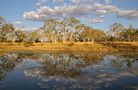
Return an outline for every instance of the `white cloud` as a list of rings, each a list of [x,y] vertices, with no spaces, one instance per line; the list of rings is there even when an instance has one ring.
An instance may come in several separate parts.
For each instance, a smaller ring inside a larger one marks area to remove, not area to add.
[[[65,1],[63,0],[53,0],[54,3],[63,3]]]
[[[48,1],[49,0],[37,0],[39,1],[35,4],[38,6],[42,5]]]
[[[104,15],[100,15],[100,18],[104,18]]]
[[[46,6],[42,6],[44,7],[39,7],[41,8],[37,10],[37,13],[40,15],[49,15],[53,14],[54,10]]]
[[[31,31],[39,29],[37,28],[23,28],[23,30]]]
[[[35,12],[33,11],[29,11],[31,12],[25,12],[23,16],[25,19],[30,20],[35,20],[39,19],[39,15]]]
[[[100,0],[70,0],[71,3],[78,4],[90,4],[98,2]]]
[[[40,7],[37,11],[33,11],[27,12],[24,13],[23,17],[28,20],[37,20],[41,19],[39,20],[45,19],[41,17],[43,16],[47,16],[45,18],[51,17],[55,17],[59,16],[57,17],[62,16],[75,16],[73,17],[85,15],[92,13],[94,10],[95,9],[91,6],[87,5],[80,5],[82,6],[78,5],[80,6],[70,5],[68,6],[56,6],[53,8],[52,8],[45,6]]]
[[[40,13],[40,15],[37,13],[33,11],[28,12],[24,13],[23,18],[27,20],[39,21],[43,21],[49,16],[45,15],[41,15]]]
[[[137,18],[138,16],[138,10],[120,10],[119,12],[118,10],[117,16],[122,17],[131,18],[129,19],[133,18]]]
[[[100,17],[96,18],[92,18],[90,22],[96,24],[96,23],[100,23],[104,22],[104,16],[102,14]]]
[[[13,24],[17,25],[21,25],[23,23],[20,21],[14,21]]]
[[[19,31],[17,30],[28,31],[33,31],[39,29],[37,28],[15,28],[15,30],[16,30]]]
[[[18,27],[23,27],[24,26],[23,22],[22,22],[18,20],[19,21],[16,21],[12,22],[15,27],[18,28],[16,27],[20,28]]]
[[[113,0],[105,0],[105,4],[111,4],[111,1]]]
[[[103,9],[104,9],[109,13],[115,13],[120,9],[116,7],[117,6],[109,5],[104,5]]]
[[[92,19],[91,22],[94,23],[101,23],[105,20],[98,18],[94,18],[96,19]]]
[[[103,21],[104,15],[108,14],[112,14],[117,16],[117,17],[134,18],[138,18],[138,10],[134,10],[122,9],[118,8],[118,7],[111,4],[111,0],[104,0],[105,2],[105,4],[101,4],[100,1],[101,0],[69,0],[70,3],[62,4],[63,5],[52,4],[56,6],[51,6],[53,7],[46,5],[40,6],[37,10],[33,11],[25,12],[23,16],[25,18],[23,19],[30,20],[37,20],[41,21],[45,20],[50,17],[59,17],[68,16],[73,17],[71,16],[78,17],[91,16],[91,17],[95,14],[99,16],[102,16],[103,16],[102,20],[101,17],[100,18],[92,19],[92,22],[103,22],[104,20]],[[64,0],[53,0],[53,3],[64,2]],[[41,4],[49,1],[47,0],[39,0],[39,4],[41,1]]]
[[[98,3],[96,5],[95,3],[95,7],[94,5],[95,9],[100,10],[104,10],[108,13],[115,13],[119,11],[119,8],[115,7],[117,6],[110,5],[106,5]]]
[[[101,10],[103,9],[99,10],[101,9],[97,10],[96,9],[97,14],[102,15],[106,14],[108,12],[105,10]]]

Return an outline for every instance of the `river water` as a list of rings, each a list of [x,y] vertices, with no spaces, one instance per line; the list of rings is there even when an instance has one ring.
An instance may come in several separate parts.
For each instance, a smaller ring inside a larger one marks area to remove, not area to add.
[[[18,52],[15,52],[11,53],[7,53],[0,55],[0,90],[138,90],[138,54],[134,53],[109,53],[107,54],[90,52],[92,53],[48,53],[32,52],[24,53]]]

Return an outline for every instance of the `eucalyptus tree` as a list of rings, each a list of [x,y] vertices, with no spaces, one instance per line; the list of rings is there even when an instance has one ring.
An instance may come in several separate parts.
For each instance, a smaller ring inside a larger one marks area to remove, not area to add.
[[[64,42],[68,40],[70,41],[77,40],[79,41],[80,36],[80,32],[81,32],[83,28],[83,24],[80,23],[80,21],[72,17],[71,18],[67,17],[62,18],[64,19],[59,19],[53,18],[46,20],[43,27],[42,28],[44,32],[46,35],[46,36],[50,42],[57,42],[61,41]]]
[[[136,29],[135,30],[133,33],[132,39],[135,41],[138,41],[138,28]]]
[[[118,41],[116,40],[120,38],[119,37],[122,31],[123,33],[124,29],[124,28],[122,24],[120,23],[114,23],[114,24],[110,26],[110,31],[113,36],[114,36],[116,41]]]
[[[16,41],[19,42],[23,42],[25,38],[25,33],[21,30],[16,30],[16,34],[17,38]]]
[[[5,23],[5,19],[1,16],[0,17],[0,27]]]
[[[132,25],[129,25],[129,26],[126,30],[127,37],[128,41],[131,41],[132,34],[134,33],[134,29]]]
[[[77,31],[79,28],[80,30],[80,21],[73,17],[72,17],[68,19],[70,20],[69,26],[71,27],[70,33],[71,31],[70,36],[70,41],[74,41],[72,40],[74,35]]]
[[[56,37],[57,33],[56,35],[57,31],[56,33],[57,21],[57,19],[53,18],[46,20],[44,25],[42,29],[44,30],[44,32],[51,43],[52,42],[56,42],[57,40],[56,41],[57,38]]]
[[[89,42],[92,41],[90,42],[99,41],[104,41],[106,39],[106,35],[104,31],[98,29],[94,29],[90,27],[86,26],[85,25],[84,29],[81,34],[81,39],[83,39],[83,41],[87,41]]]
[[[93,34],[94,32],[91,27],[85,26],[84,25],[84,29],[81,34],[81,37],[83,41],[89,41],[87,42],[91,41],[94,41]]]
[[[81,34],[82,34],[86,27],[89,27],[84,24],[81,24],[81,23],[75,27],[76,31],[75,36],[75,40],[79,41],[83,40],[81,38]]]
[[[94,41],[104,41],[106,39],[106,35],[104,31],[103,30],[95,29],[94,28],[92,35]]]
[[[2,30],[0,28],[0,42],[4,41],[1,39],[3,39]]]
[[[10,34],[14,33],[15,30],[13,25],[8,23],[3,25],[2,24],[1,31],[1,37],[2,41],[6,42],[9,37]]]
[[[17,41],[17,35],[15,30],[14,32],[8,33],[6,36],[6,40],[11,42],[14,43],[15,43],[16,39]]]
[[[39,37],[37,32],[36,31],[32,31],[34,32],[31,32],[29,36],[30,36],[30,39],[29,40],[34,43],[35,43],[35,42],[38,38]]]
[[[35,33],[36,40],[40,40],[41,43],[44,43],[46,35],[46,34],[43,29],[44,28],[39,28],[36,32],[35,30],[36,34]]]
[[[62,42],[65,42],[67,39],[67,35],[69,31],[69,26],[70,22],[69,18],[65,17],[64,16],[63,21],[62,19],[60,23],[61,27],[61,31],[62,37]]]

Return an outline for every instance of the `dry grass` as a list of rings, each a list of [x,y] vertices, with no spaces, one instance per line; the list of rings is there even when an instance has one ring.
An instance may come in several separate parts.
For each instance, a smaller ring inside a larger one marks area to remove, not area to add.
[[[102,45],[98,44],[89,42],[90,43],[71,43],[68,42],[64,43],[42,43],[44,44],[40,43],[33,44],[33,46],[26,47],[22,44],[14,43],[16,44],[1,43],[0,46],[0,51],[104,51],[107,49]]]
[[[138,52],[138,42],[104,42],[99,44],[106,46],[111,48],[110,49],[119,51],[123,51],[134,52]]]
[[[31,45],[33,46],[25,47],[23,44],[19,43],[21,44],[17,43],[13,44],[5,43],[0,43],[0,52],[4,52],[19,51],[48,51],[46,52],[50,51],[67,52],[82,52],[87,51],[85,52],[91,51],[89,52],[94,51],[102,52],[109,51],[138,51],[138,42],[108,42],[98,43],[86,42],[84,43],[80,42],[74,43],[70,42],[67,42],[63,43],[38,43]]]

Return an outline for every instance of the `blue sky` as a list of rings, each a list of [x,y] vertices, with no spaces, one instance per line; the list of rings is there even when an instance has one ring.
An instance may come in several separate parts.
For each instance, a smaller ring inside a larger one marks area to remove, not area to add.
[[[54,17],[61,18],[65,16],[74,17],[75,17],[81,20],[81,22],[86,24],[94,28],[98,28],[107,31],[110,25],[116,22],[119,22],[126,26],[131,24],[135,27],[138,27],[138,0],[0,0],[0,16],[2,16],[9,22],[13,23],[16,27],[32,29],[41,27],[43,25],[43,21],[47,19],[48,18]]]

